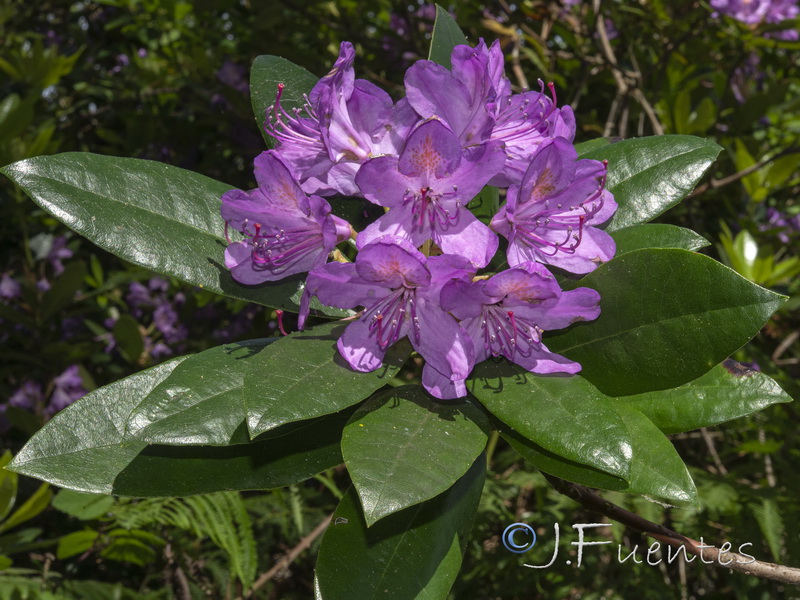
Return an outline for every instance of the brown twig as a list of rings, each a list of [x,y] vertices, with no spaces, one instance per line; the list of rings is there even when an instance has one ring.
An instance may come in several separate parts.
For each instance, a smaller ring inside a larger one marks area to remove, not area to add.
[[[720,475],[726,475],[728,472],[721,460],[717,452],[713,441],[706,427],[701,427],[700,431],[704,441],[715,463],[717,470]]]
[[[523,91],[527,91],[529,87],[527,79],[520,64],[519,51],[521,40],[519,35],[515,35],[513,38],[513,45],[511,54],[512,64],[512,70],[517,80],[518,84]]]
[[[659,541],[675,549],[685,548],[686,552],[700,557],[703,562],[749,575],[793,585],[800,585],[800,569],[755,560],[750,556],[719,549],[696,541],[661,525],[652,522],[636,514],[626,510],[606,500],[587,487],[569,482],[549,475],[544,475],[558,492],[571,498],[583,506]]]
[[[279,573],[285,569],[324,532],[330,523],[333,515],[331,514],[326,517],[319,523],[315,529],[303,538],[300,542],[278,561],[266,572],[257,578],[250,591],[245,597],[248,600],[254,597],[255,592],[262,587]]]
[[[710,189],[716,189],[737,181],[757,171],[772,162],[784,156],[791,154],[800,153],[800,148],[790,147],[771,156],[765,157],[752,165],[738,172],[721,179],[713,179],[699,186],[686,197],[691,198],[701,194]]]
[[[773,488],[776,487],[777,483],[773,467],[771,456],[769,453],[764,453],[765,475],[768,485]],[[758,431],[758,440],[762,445],[766,443],[766,434],[764,429],[761,426]]]

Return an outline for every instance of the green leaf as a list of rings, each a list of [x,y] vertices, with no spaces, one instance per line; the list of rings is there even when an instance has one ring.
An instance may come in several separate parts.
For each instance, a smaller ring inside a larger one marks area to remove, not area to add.
[[[428,59],[437,63],[449,69],[451,66],[451,54],[455,46],[468,44],[467,39],[455,21],[446,10],[437,4],[435,21],[431,41]]]
[[[157,556],[153,546],[162,546],[166,543],[159,537],[146,531],[134,530],[114,529],[109,534],[110,542],[100,553],[102,558],[144,566],[154,561]]]
[[[605,473],[599,470],[566,459],[548,451],[514,431],[503,431],[502,435],[517,452],[527,461],[541,471],[563,479],[594,488],[623,491],[628,488],[628,483],[623,479]]]
[[[679,249],[645,249],[626,253],[601,266],[576,284],[597,290],[601,297],[601,315],[594,321],[576,324],[563,333],[547,336],[545,342],[552,351],[563,354],[582,365],[581,375],[608,396],[619,396],[675,387],[696,379],[733,353],[755,335],[770,317],[786,301],[784,297],[755,285],[728,268],[705,256]]]
[[[302,107],[305,102],[304,95],[310,92],[319,79],[305,69],[281,57],[267,55],[257,56],[252,66],[250,77],[250,92],[253,111],[260,131],[268,147],[272,148],[275,144],[275,140],[265,132],[264,125],[267,111],[275,102],[278,89],[278,84],[282,83],[285,87],[281,97],[281,105],[287,111]]]
[[[676,248],[694,251],[710,245],[709,241],[692,230],[672,225],[647,223],[624,228],[615,231],[611,234],[616,243],[616,256],[639,249],[650,248]]]
[[[631,139],[597,148],[583,154],[582,158],[608,161],[608,171],[607,188],[613,193],[619,208],[606,229],[610,232],[649,221],[676,204],[692,191],[719,154],[722,148],[710,140],[684,135],[667,135]]]
[[[626,480],[630,470],[630,441],[624,423],[606,397],[588,382],[579,376],[565,377],[548,377],[536,376],[503,359],[486,361],[476,366],[467,382],[468,388],[487,410],[504,423],[513,431],[560,458],[580,464]]]
[[[113,326],[112,333],[122,356],[130,363],[137,364],[145,347],[144,340],[137,321],[131,315],[122,314]]]
[[[340,447],[342,430],[352,413],[351,409],[339,413],[288,425],[276,429],[249,444],[225,447],[205,446],[147,446],[114,480],[114,494],[128,496],[185,496],[225,490],[245,490],[274,489],[303,481],[319,473],[342,463]]]
[[[536,376],[517,366],[504,360],[484,362],[476,367],[468,382],[469,389],[490,412],[508,427],[502,428],[504,436],[521,455],[543,471],[571,481],[594,487],[651,495],[679,502],[696,502],[696,490],[686,468],[669,440],[640,412],[603,394],[579,376],[561,377]]]
[[[279,339],[269,338],[222,345],[188,357],[134,407],[129,416],[125,434],[125,440],[173,445],[201,445],[224,446],[250,442],[246,427],[246,395],[259,393],[244,386],[245,374],[253,368],[258,368],[258,356]]]
[[[59,539],[56,553],[56,557],[60,560],[83,553],[92,548],[99,535],[97,531],[89,529],[78,531],[69,534]]]
[[[17,474],[4,468],[12,461],[13,456],[10,450],[5,450],[0,459],[0,521],[2,521],[9,513],[13,507],[16,500],[18,485],[18,478]]]
[[[60,486],[80,491],[127,496],[184,496],[224,490],[270,489],[295,483],[341,463],[340,442],[342,429],[352,412],[345,412],[280,428],[254,443],[221,448],[209,446],[175,447],[123,441],[123,432],[131,410],[185,359],[178,358],[91,392],[57,415],[34,435],[9,466],[11,470],[45,480]]]
[[[393,389],[361,405],[343,431],[342,454],[360,499],[367,525],[371,527],[378,520],[411,506],[430,499],[445,491],[463,476],[486,446],[490,424],[482,411],[470,402],[442,403],[435,400],[418,384]]]
[[[284,424],[342,410],[366,398],[391,380],[410,354],[410,349],[405,342],[395,345],[386,355],[382,367],[371,373],[354,372],[339,354],[336,344],[346,325],[341,323],[328,323],[306,331],[293,333],[253,358],[253,368],[245,375],[244,388],[253,391],[246,397],[248,426],[251,438]]]
[[[616,399],[642,412],[662,431],[667,434],[678,433],[718,424],[754,413],[776,403],[791,402],[791,397],[771,378],[731,360],[727,360],[699,378],[676,388],[623,397]]]
[[[47,291],[42,300],[42,316],[44,320],[48,320],[72,303],[76,293],[84,286],[84,281],[87,272],[84,262],[74,262],[67,265],[64,271],[59,277],[55,279],[51,288]]]
[[[317,563],[317,597],[328,600],[352,597],[355,589],[359,599],[445,600],[460,568],[467,538],[475,514],[485,478],[485,458],[482,454],[475,462],[465,476],[446,492],[431,500],[389,516],[368,529],[360,508],[356,492],[352,487],[340,503],[322,540]]]
[[[77,518],[81,520],[90,520],[99,518],[108,512],[114,503],[113,497],[107,495],[89,494],[66,489],[62,489],[57,493],[52,502],[53,507],[60,511]]]
[[[30,197],[46,211],[100,247],[132,263],[172,277],[215,293],[273,307],[297,311],[302,277],[298,276],[256,286],[244,286],[234,281],[224,263],[225,238],[224,223],[220,215],[221,195],[232,187],[198,174],[161,163],[137,159],[110,157],[84,153],[67,153],[51,156],[42,156],[15,163],[0,170],[27,192]],[[326,314],[344,315],[348,313],[338,310],[330,311]]]
[[[8,517],[9,518],[0,524],[0,533],[4,532],[17,526],[37,516],[49,506],[52,495],[49,484],[45,483],[40,486],[23,504]]]
[[[611,402],[627,428],[627,436],[631,443],[629,486],[626,492],[659,497],[673,502],[698,504],[697,491],[688,470],[672,444],[649,419],[635,409]]]
[[[595,138],[597,139],[590,140],[576,144],[574,146],[579,158],[584,158],[584,155],[590,152],[607,146],[614,142],[607,138]]]
[[[490,223],[493,217],[499,211],[499,192],[498,188],[491,186],[485,186],[479,194],[468,203],[467,208],[481,221],[486,224]]]
[[[750,507],[753,514],[775,561],[780,561],[782,556],[781,547],[784,536],[784,522],[780,511],[774,500],[768,499],[764,499],[761,505],[754,505]]]

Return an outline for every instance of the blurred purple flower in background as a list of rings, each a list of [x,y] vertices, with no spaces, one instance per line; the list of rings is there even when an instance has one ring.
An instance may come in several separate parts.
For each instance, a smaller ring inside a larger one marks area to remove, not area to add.
[[[53,415],[83,396],[88,392],[84,387],[77,365],[71,365],[61,374],[55,378],[53,382],[54,386],[46,411],[47,415]]]
[[[0,279],[0,299],[5,300],[10,300],[19,297],[21,294],[21,287],[19,282],[13,278],[8,273],[4,273]]]
[[[791,236],[800,232],[800,214],[789,216],[775,208],[769,207],[766,212],[767,222],[760,225],[759,230],[764,231],[777,230],[775,233],[780,241],[785,244],[789,244],[791,240]]]
[[[32,412],[37,410],[44,402],[44,395],[41,383],[30,381],[26,381],[8,398],[8,405],[26,410]]]
[[[115,74],[121,72],[122,70],[130,65],[130,58],[125,54],[118,54],[116,57],[116,64],[113,68],[109,70],[109,74]]]
[[[735,69],[730,82],[731,89],[736,99],[740,104],[744,103],[750,94],[761,89],[765,80],[766,74],[759,68],[760,58],[757,53],[750,53],[741,65]]]
[[[797,0],[711,0],[711,7],[717,11],[713,15],[723,14],[751,26],[756,26],[762,24],[775,24],[794,19],[800,14],[800,7]],[[798,30],[788,29],[783,31],[768,33],[767,36],[787,40],[798,40]]]

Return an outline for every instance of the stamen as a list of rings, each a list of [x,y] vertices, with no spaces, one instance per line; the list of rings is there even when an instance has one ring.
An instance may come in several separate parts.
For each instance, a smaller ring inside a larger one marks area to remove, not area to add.
[[[285,330],[283,324],[283,317],[284,311],[277,308],[275,312],[278,323],[279,330],[283,336],[287,336],[289,334]]]

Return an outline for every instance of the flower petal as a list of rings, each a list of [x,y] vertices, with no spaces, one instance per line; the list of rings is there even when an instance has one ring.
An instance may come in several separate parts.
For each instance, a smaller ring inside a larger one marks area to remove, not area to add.
[[[474,352],[472,341],[466,331],[448,314],[437,305],[424,298],[417,297],[416,315],[418,327],[412,327],[409,338],[416,351],[436,370],[453,381],[467,378],[474,364]]]
[[[596,269],[599,265],[612,259],[616,250],[616,246],[612,237],[604,231],[590,226],[584,226],[580,243],[573,254],[561,252],[551,256],[544,253],[538,253],[538,261],[561,268],[571,273],[580,274],[588,273]],[[509,253],[509,265],[511,260]]]
[[[336,344],[342,356],[354,370],[362,372],[372,372],[381,366],[386,350],[381,348],[376,338],[369,329],[369,324],[365,319],[361,318],[349,324]]]
[[[316,268],[309,273],[304,291],[311,295],[317,296],[320,302],[325,305],[338,308],[353,308],[359,306],[367,306],[391,293],[388,288],[366,281],[357,274],[355,264],[331,262]]]
[[[470,212],[464,209],[459,211],[457,219],[451,222],[447,228],[441,228],[433,231],[432,236],[434,241],[445,253],[459,255],[465,257],[477,268],[485,267],[492,259],[498,248],[498,239],[495,233],[486,225],[480,221]]]
[[[425,287],[431,282],[431,274],[426,265],[426,257],[408,242],[400,238],[392,236],[385,236],[363,247],[358,254],[355,265],[355,269],[358,274],[365,282],[374,283],[390,288],[409,287]]]
[[[473,120],[482,124],[487,122],[490,128],[492,123],[486,120],[487,115],[485,107],[474,106],[470,90],[447,69],[442,66],[427,60],[419,60],[406,71],[405,78],[406,96],[410,104],[422,118],[438,117],[448,124],[458,137],[465,136],[474,137],[478,135],[478,139],[472,139],[472,143],[482,141],[485,132],[477,131],[470,125]]]
[[[440,373],[428,363],[423,366],[422,377],[422,384],[429,393],[435,397],[441,399],[455,399],[465,397],[467,394],[465,379],[452,380]]]
[[[462,158],[461,144],[456,136],[440,120],[432,119],[421,124],[411,133],[399,158],[398,168],[401,173],[416,181],[419,187],[436,187],[434,181],[450,175],[458,168]]]
[[[270,150],[259,154],[255,160],[255,176],[260,189],[269,203],[287,210],[299,210],[304,213],[309,213],[308,199],[306,194],[288,168],[278,157],[276,151]]]
[[[386,207],[393,207],[402,203],[405,192],[415,186],[416,182],[398,171],[398,157],[383,156],[369,160],[362,165],[355,178],[357,186],[366,199],[375,204]]]
[[[357,248],[360,250],[369,243],[386,236],[395,236],[409,241],[413,247],[418,247],[431,237],[430,225],[426,219],[421,226],[415,220],[410,207],[400,205],[390,210],[357,235]]]
[[[484,304],[492,304],[500,300],[499,298],[488,296],[485,291],[486,280],[480,280],[473,282],[461,280],[451,280],[443,286],[440,295],[440,304],[443,309],[454,315],[457,319],[462,320],[479,317]]]
[[[537,263],[525,263],[519,267],[506,270],[495,275],[486,283],[485,292],[488,296],[504,299],[506,305],[518,303],[527,304],[538,304],[544,301],[560,297],[561,289],[553,276]]]
[[[545,330],[563,329],[576,322],[592,320],[596,319],[600,313],[600,296],[598,292],[589,288],[576,288],[578,289],[563,292],[556,304],[538,309],[534,306],[532,312],[536,312],[534,319],[539,327]]]
[[[515,353],[511,360],[532,373],[543,374],[573,374],[577,373],[582,369],[579,363],[572,361],[561,355],[549,351],[543,343],[529,348],[530,352],[527,357],[520,353]]]

